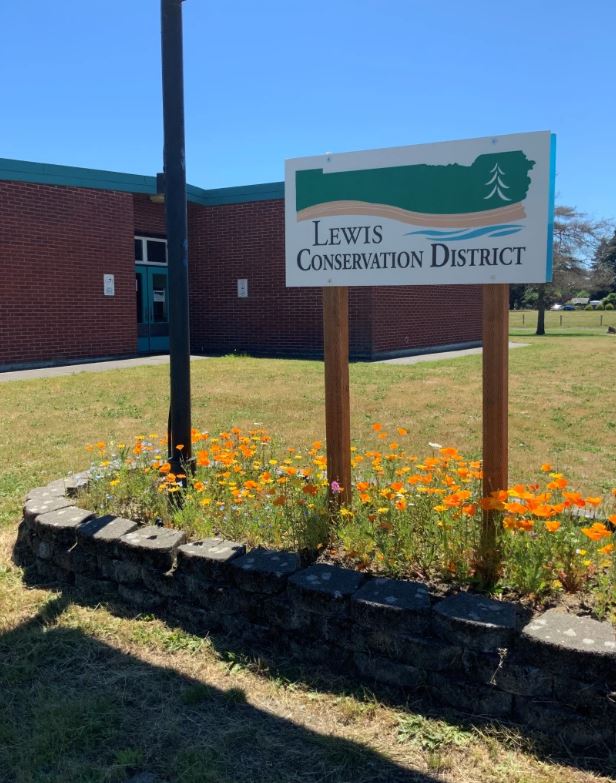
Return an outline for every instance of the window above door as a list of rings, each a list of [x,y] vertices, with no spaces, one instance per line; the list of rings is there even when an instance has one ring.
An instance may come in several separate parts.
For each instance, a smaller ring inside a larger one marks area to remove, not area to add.
[[[167,243],[166,239],[145,236],[141,235],[134,238],[135,250],[135,263],[163,265],[167,265]]]

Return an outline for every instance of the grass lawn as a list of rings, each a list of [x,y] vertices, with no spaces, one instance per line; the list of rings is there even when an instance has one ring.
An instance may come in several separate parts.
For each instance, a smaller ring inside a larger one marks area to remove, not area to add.
[[[583,310],[565,311],[547,311],[545,315],[545,329],[551,335],[562,334],[570,336],[584,336],[605,334],[609,326],[616,327],[616,311],[587,311]],[[509,318],[510,330],[512,335],[520,335],[535,334],[537,321],[537,311],[511,311]]]
[[[143,769],[170,783],[392,782],[573,783],[616,779],[616,758],[606,761],[568,757],[566,748],[534,744],[533,739],[509,729],[471,726],[457,717],[424,704],[396,705],[319,671],[301,671],[287,661],[248,657],[224,637],[196,638],[147,615],[136,616],[117,607],[77,603],[52,588],[26,588],[10,558],[23,496],[29,488],[88,465],[84,443],[99,439],[129,440],[137,433],[163,432],[167,413],[168,368],[144,367],[125,370],[0,384],[0,449],[4,464],[0,480],[0,775],[1,783],[81,783],[128,780]],[[559,335],[524,339],[530,346],[510,352],[510,478],[533,479],[541,462],[551,461],[585,492],[602,492],[614,486],[616,425],[612,385],[616,372],[616,338],[602,334],[566,339]],[[473,357],[407,366],[355,364],[351,367],[353,437],[360,441],[373,421],[408,427],[419,454],[425,453],[429,440],[457,447],[468,455],[479,455],[481,436],[481,358]],[[193,424],[211,431],[260,422],[286,445],[303,446],[324,435],[322,364],[318,362],[221,358],[193,363]]]

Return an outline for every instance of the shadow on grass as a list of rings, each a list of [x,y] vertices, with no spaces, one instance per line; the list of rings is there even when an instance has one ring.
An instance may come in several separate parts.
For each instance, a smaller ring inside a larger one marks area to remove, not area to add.
[[[0,637],[0,782],[5,783],[99,783],[129,781],[144,783],[327,783],[437,783],[434,777],[401,767],[376,752],[352,741],[323,735],[249,705],[242,689],[221,690],[163,667],[154,666],[91,637],[81,629],[56,624],[74,600],[68,590],[49,600],[36,616]],[[115,611],[129,617],[124,607],[116,606]]]
[[[9,713],[0,715],[0,781],[125,781],[130,769],[154,769],[164,783],[271,783],[294,782],[353,783],[407,782],[428,783],[437,779],[402,767],[356,743],[319,734],[247,706],[242,691],[223,692],[163,668],[157,669],[88,637],[82,631],[47,627],[72,602],[85,606],[105,606],[113,615],[133,620],[163,619],[173,643],[163,649],[190,649],[204,638],[224,667],[244,670],[285,687],[352,698],[356,714],[378,701],[407,713],[413,732],[432,731],[425,719],[437,719],[464,733],[475,729],[495,739],[501,749],[521,750],[537,759],[610,776],[616,774],[616,755],[611,747],[592,755],[574,754],[558,739],[544,737],[527,728],[470,716],[435,703],[425,692],[401,698],[400,692],[372,681],[368,690],[333,661],[308,663],[289,654],[288,649],[222,632],[204,634],[187,622],[180,623],[160,611],[145,615],[120,601],[91,599],[66,584],[53,584],[63,592],[34,619],[0,639],[0,661],[9,656],[13,662],[0,673],[0,693],[7,693]],[[14,736],[17,764],[76,764],[80,774],[1,777],[6,760],[1,749],[12,744],[3,732],[26,726],[27,741],[21,730]],[[29,586],[48,587],[28,567],[23,574]],[[53,741],[38,729],[51,724],[58,735]],[[73,732],[85,715],[83,741]],[[447,738],[440,747],[437,737],[437,750],[447,751]],[[66,746],[66,755],[49,749]],[[20,699],[20,686],[26,688],[23,704]],[[99,723],[97,718],[108,714],[110,718]],[[410,738],[422,747],[419,735]],[[93,773],[83,776],[91,764]],[[159,783],[157,778],[142,783]]]

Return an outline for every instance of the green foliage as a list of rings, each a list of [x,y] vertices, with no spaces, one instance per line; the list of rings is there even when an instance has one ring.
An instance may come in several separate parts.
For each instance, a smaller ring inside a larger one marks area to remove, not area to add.
[[[611,311],[615,309],[614,304],[611,302],[607,302],[604,306],[604,310],[609,311]]]
[[[336,502],[339,487],[329,488],[321,441],[304,450],[289,448],[281,454],[273,448],[270,435],[261,429],[244,432],[236,427],[215,436],[194,431],[196,472],[174,473],[160,452],[162,445],[138,436],[133,447],[96,444],[100,459],[93,467],[94,480],[85,505],[101,513],[119,513],[113,503],[118,502],[121,513],[148,522],[157,513],[164,524],[184,529],[196,537],[218,536],[255,545],[299,551],[313,556],[329,544],[356,568],[391,575],[467,585],[481,583],[481,532],[483,511],[492,511],[499,526],[499,545],[502,556],[498,588],[537,598],[562,591],[575,592],[594,588],[600,579],[616,593],[616,581],[605,577],[611,562],[611,533],[602,522],[587,527],[575,513],[579,508],[600,509],[599,521],[614,513],[613,499],[587,498],[568,490],[568,481],[546,464],[541,467],[547,475],[543,483],[519,484],[483,499],[481,461],[467,459],[454,448],[431,443],[432,453],[420,459],[404,446],[410,433],[402,427],[388,434],[381,423],[371,424],[373,445],[362,450],[353,448],[352,463],[354,472],[352,500],[349,506]],[[199,651],[201,640],[176,630],[163,633],[157,623],[141,625],[142,643],[152,642],[171,650]],[[555,408],[552,415],[562,424],[562,410]]]
[[[464,747],[471,743],[473,739],[472,732],[440,720],[430,719],[417,714],[411,714],[401,718],[398,727],[398,742],[407,743],[426,751],[436,751],[456,747]]]

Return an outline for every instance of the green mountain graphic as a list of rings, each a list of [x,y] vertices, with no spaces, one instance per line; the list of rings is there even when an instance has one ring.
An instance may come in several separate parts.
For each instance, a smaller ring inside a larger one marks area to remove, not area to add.
[[[530,183],[528,173],[534,165],[521,150],[481,155],[469,166],[457,164],[441,165],[422,164],[344,172],[324,173],[322,169],[301,170],[296,172],[296,211],[332,202],[355,201],[385,205],[415,212],[443,215],[488,211],[522,202],[526,197]]]

